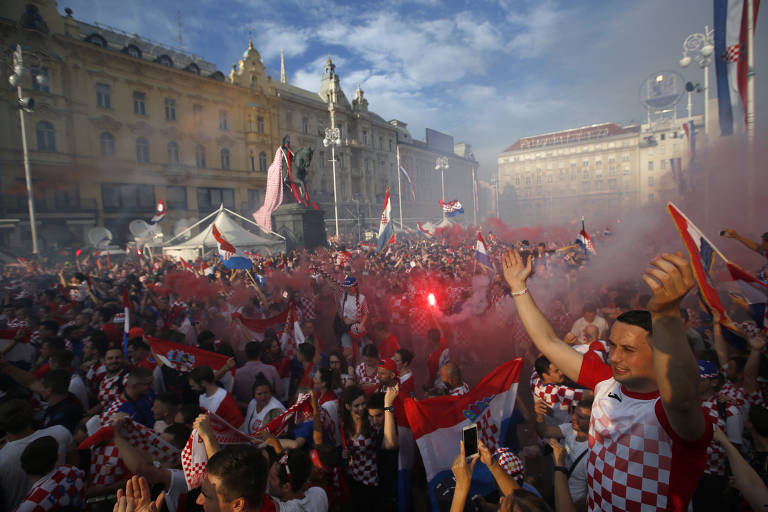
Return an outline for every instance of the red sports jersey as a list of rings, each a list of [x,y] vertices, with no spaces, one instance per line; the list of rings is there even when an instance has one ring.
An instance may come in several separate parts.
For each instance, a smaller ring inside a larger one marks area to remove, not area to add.
[[[35,483],[25,498],[16,509],[16,512],[45,512],[65,507],[76,509],[84,508],[85,498],[84,472],[72,465],[66,464],[56,468]]]
[[[588,491],[587,502],[590,511],[640,510],[681,512],[686,510],[706,464],[706,449],[712,438],[712,429],[708,428],[700,440],[687,441],[679,437],[671,427],[658,392],[636,393],[629,391],[614,379],[610,367],[602,361],[598,353],[588,352],[584,357],[578,381],[582,385],[594,389],[595,395],[590,423],[587,474]]]

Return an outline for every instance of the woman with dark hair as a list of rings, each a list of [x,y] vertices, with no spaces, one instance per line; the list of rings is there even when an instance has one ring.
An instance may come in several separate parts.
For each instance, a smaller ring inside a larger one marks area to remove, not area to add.
[[[336,350],[331,352],[328,357],[328,363],[329,367],[333,372],[333,388],[337,395],[341,395],[342,390],[352,384],[354,384],[354,369],[348,366],[347,360],[341,352],[341,351]]]
[[[250,434],[261,428],[285,411],[285,407],[273,396],[273,391],[270,383],[262,373],[258,373],[254,380],[252,393],[253,397],[248,406],[245,419],[241,427],[241,431],[247,434]]]
[[[368,395],[374,392],[380,386],[380,382],[378,378],[378,366],[379,356],[378,351],[375,345],[369,344],[364,347],[362,351],[362,362],[355,368],[355,374],[357,383],[364,391]]]
[[[394,354],[393,358],[398,370],[400,381],[400,394],[404,397],[412,397],[415,392],[415,385],[412,371],[410,369],[410,365],[414,357],[414,353],[406,349],[399,349]]]
[[[314,391],[320,406],[327,402],[339,399],[333,388],[334,376],[334,371],[329,368],[320,368],[313,377]]]
[[[379,490],[379,480],[377,466],[375,434],[370,423],[367,407],[367,397],[362,388],[353,385],[345,389],[342,396],[342,456],[346,462],[349,485],[353,511],[369,507],[377,501]]]

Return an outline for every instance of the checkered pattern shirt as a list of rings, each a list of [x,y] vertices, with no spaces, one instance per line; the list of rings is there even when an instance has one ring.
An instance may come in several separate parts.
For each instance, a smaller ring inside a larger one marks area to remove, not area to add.
[[[469,391],[470,389],[468,385],[466,383],[462,382],[463,383],[459,386],[450,390],[449,389],[448,395],[458,397],[466,395]]]
[[[746,402],[751,405],[755,405],[763,407],[766,407],[766,402],[765,404],[764,396],[761,389],[758,387],[757,389],[746,396]]]
[[[370,385],[379,386],[380,382],[378,376],[378,372],[374,373],[374,376],[371,377],[366,374],[365,365],[364,363],[361,363],[356,366],[355,371],[356,378],[359,385]]]
[[[544,402],[549,407],[567,410],[576,402],[580,401],[583,397],[584,391],[580,389],[574,389],[564,385],[548,384],[544,384],[541,380],[537,372],[533,369],[530,380],[530,386],[534,399],[538,399]]]
[[[712,439],[711,429],[698,441],[683,441],[671,428],[658,393],[633,393],[627,390],[612,377],[611,369],[592,351],[584,356],[578,383],[594,389],[595,395],[590,424],[587,469],[587,504],[590,511],[616,512],[633,510],[682,512],[686,509],[706,464],[706,447]]]
[[[71,507],[75,509],[84,508],[85,502],[84,472],[72,465],[66,464],[56,468],[35,483],[30,490],[26,497],[19,505],[15,512],[45,512],[64,507]]]
[[[309,293],[302,294],[299,300],[299,307],[302,321],[314,321],[317,317],[317,308],[318,296],[312,292],[307,292]]]
[[[122,386],[119,385],[120,379],[124,379],[122,381],[123,387],[127,379],[127,373],[120,372],[120,373],[110,376],[106,375],[100,380],[98,391],[98,401],[105,409],[120,395]]]
[[[742,387],[739,387],[726,379],[726,382],[721,388],[719,392],[720,396],[731,398],[732,400],[736,401],[736,405],[740,408],[743,408],[746,402],[746,396],[744,391]]]
[[[369,486],[374,486],[378,485],[378,472],[376,456],[376,448],[372,432],[367,435],[361,434],[348,442],[348,447],[350,454],[348,465],[350,476],[357,482]]]
[[[401,295],[390,298],[389,305],[390,320],[393,325],[402,326],[408,324],[408,301],[405,295]]]
[[[726,473],[726,455],[724,449],[717,443],[713,440],[707,448],[707,464],[705,469],[705,473],[716,476],[724,476]],[[726,432],[726,422],[720,415],[716,398],[714,398],[702,401],[702,408],[708,421],[715,425],[722,431]],[[735,409],[731,404],[730,408]]]
[[[102,363],[95,363],[89,367],[86,373],[85,378],[86,383],[90,389],[94,394],[98,394],[99,389],[99,385],[101,381],[106,375],[106,366]]]

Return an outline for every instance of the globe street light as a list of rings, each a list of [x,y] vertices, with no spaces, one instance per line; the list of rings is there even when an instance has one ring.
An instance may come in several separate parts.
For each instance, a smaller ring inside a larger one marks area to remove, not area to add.
[[[684,68],[688,67],[694,59],[704,71],[704,85],[703,89],[704,95],[704,132],[708,137],[709,115],[709,86],[708,69],[711,63],[714,50],[713,38],[714,34],[714,30],[710,30],[708,26],[705,26],[704,33],[694,33],[687,36],[683,43],[683,56],[679,62],[680,66]]]
[[[339,236],[338,211],[337,204],[336,164],[335,151],[335,147],[341,144],[340,129],[335,127],[334,128],[325,128],[325,137],[323,140],[324,147],[331,146],[331,155],[333,182],[334,204],[335,233],[337,241]]]
[[[444,175],[444,171],[449,168],[448,160],[447,157],[437,157],[435,165],[435,170],[439,170],[441,172],[442,194],[442,202],[445,203],[445,194]],[[443,207],[443,219],[445,219],[445,210]]]
[[[24,66],[22,49],[20,44],[17,44],[13,56],[13,73],[9,78],[9,82],[17,91],[17,98],[20,118],[23,158],[28,199],[28,206],[30,221],[32,244],[32,252],[36,255],[38,251],[36,220],[27,139],[26,135],[25,112],[31,112],[34,106],[34,99],[30,97],[24,97],[22,88],[24,77],[30,75],[31,71]],[[46,75],[41,74],[36,74],[32,77],[40,86],[45,86],[48,84]]]

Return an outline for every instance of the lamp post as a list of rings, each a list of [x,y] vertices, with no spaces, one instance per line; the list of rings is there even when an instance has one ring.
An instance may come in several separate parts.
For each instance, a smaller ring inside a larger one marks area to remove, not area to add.
[[[20,44],[17,44],[13,56],[13,74],[10,75],[9,82],[17,91],[17,98],[20,118],[23,158],[28,199],[28,206],[30,221],[33,254],[37,255],[38,250],[36,220],[34,202],[32,183],[30,168],[29,155],[26,133],[25,112],[31,112],[34,106],[34,99],[30,97],[24,97],[22,87],[25,76],[31,75],[30,69],[24,66],[22,49]],[[47,77],[42,74],[37,74],[32,77],[39,85],[47,85]]]
[[[337,197],[336,168],[335,147],[341,143],[340,132],[339,128],[334,127],[325,129],[325,137],[323,140],[324,147],[331,146],[331,157],[333,181],[334,207],[334,212],[335,232],[336,238],[338,241],[339,233]],[[331,117],[333,125],[333,114]]]
[[[449,168],[448,160],[447,157],[437,157],[435,165],[435,170],[439,170],[441,174],[442,194],[442,202],[445,203],[445,192],[444,175],[444,171]],[[443,219],[445,219],[445,211],[443,208]]]
[[[712,60],[711,58],[714,52],[714,46],[713,42],[714,30],[710,30],[706,25],[703,33],[694,33],[687,36],[683,43],[683,56],[679,62],[680,66],[684,68],[688,67],[694,58],[704,73],[704,133],[708,138],[709,118],[709,76],[708,69]],[[690,116],[690,107],[689,109],[689,118]]]

